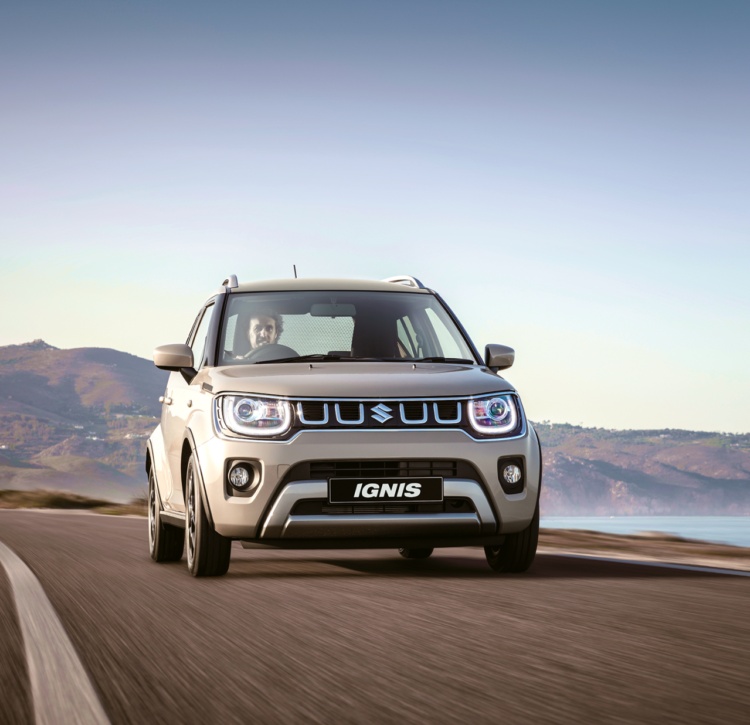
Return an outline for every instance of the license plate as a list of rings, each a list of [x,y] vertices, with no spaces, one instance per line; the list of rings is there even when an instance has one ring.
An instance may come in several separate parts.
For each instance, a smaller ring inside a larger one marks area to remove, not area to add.
[[[329,479],[329,502],[343,504],[387,502],[419,503],[443,501],[443,479],[439,477],[380,478],[376,477],[369,478],[335,478]]]

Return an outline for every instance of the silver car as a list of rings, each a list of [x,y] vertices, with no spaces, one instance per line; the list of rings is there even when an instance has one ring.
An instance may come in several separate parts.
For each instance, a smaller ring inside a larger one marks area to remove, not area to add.
[[[184,344],[163,345],[154,350],[155,366],[171,372],[162,402],[162,419],[148,441],[146,465],[149,484],[149,542],[151,557],[158,562],[179,560],[186,548],[188,569],[195,576],[223,575],[228,569],[233,539],[246,547],[269,546],[288,548],[392,548],[408,559],[427,559],[436,547],[483,546],[491,569],[500,572],[523,572],[532,564],[537,547],[542,466],[540,442],[512,385],[497,373],[513,364],[514,350],[501,345],[487,345],[483,359],[441,296],[410,276],[386,280],[294,279],[239,284],[232,275],[205,301]]]

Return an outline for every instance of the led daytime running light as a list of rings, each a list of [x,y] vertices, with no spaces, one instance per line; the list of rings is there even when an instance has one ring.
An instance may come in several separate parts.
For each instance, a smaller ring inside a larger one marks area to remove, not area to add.
[[[517,427],[519,419],[519,411],[516,403],[512,395],[503,394],[485,398],[470,400],[468,405],[469,413],[469,420],[474,430],[485,435],[503,435],[514,431]]]
[[[287,432],[291,426],[292,418],[291,404],[284,400],[237,395],[226,395],[218,398],[216,403],[219,423],[225,433],[240,435],[269,437],[281,435]]]

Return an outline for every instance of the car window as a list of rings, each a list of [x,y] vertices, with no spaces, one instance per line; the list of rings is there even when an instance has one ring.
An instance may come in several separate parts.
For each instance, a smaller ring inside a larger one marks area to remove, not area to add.
[[[417,358],[423,356],[411,319],[408,316],[397,320],[398,337],[399,347],[402,352],[404,357],[408,357]]]
[[[448,326],[449,319],[447,316],[439,317],[435,310],[429,308],[424,311],[434,332],[439,350],[433,354],[451,358],[454,357],[461,357],[464,343],[457,328],[452,324]]]
[[[212,302],[200,314],[200,320],[194,327],[194,333],[192,337],[192,341],[188,343],[193,352],[194,367],[197,371],[202,367],[205,362],[206,352],[206,342],[211,320],[215,306]]]
[[[434,356],[475,359],[470,347],[438,299],[431,294],[367,291],[289,291],[283,292],[235,293],[229,297],[221,332],[221,364],[234,364],[313,355],[332,356],[362,360],[411,360]],[[276,330],[272,344],[253,342],[249,333],[253,320],[257,321],[261,316],[267,324],[272,317]]]

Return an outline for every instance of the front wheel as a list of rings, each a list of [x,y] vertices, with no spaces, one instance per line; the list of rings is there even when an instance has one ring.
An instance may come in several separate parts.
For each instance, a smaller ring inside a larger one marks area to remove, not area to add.
[[[149,471],[149,486],[148,497],[149,551],[152,559],[158,563],[177,561],[182,557],[184,545],[184,533],[178,528],[164,524],[161,520],[161,510],[154,471],[152,467]]]
[[[507,535],[503,544],[497,547],[485,547],[485,553],[488,564],[493,570],[503,573],[519,573],[527,571],[533,562],[535,557],[538,542],[539,528],[539,506],[538,501],[533,517],[528,527],[522,531]]]
[[[220,576],[226,573],[229,566],[231,551],[231,539],[221,536],[212,527],[205,512],[197,478],[195,457],[191,456],[188,464],[186,476],[186,516],[185,539],[188,569],[193,576]]]

